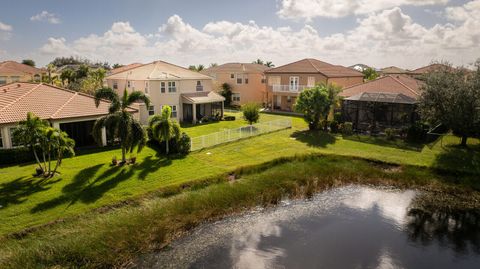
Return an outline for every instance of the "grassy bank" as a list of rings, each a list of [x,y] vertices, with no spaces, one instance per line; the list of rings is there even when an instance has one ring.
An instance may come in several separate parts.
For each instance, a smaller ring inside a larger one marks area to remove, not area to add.
[[[62,219],[67,219],[100,208],[124,202],[163,188],[176,188],[188,182],[199,181],[221,175],[241,167],[261,164],[282,157],[289,157],[301,154],[326,154],[359,157],[405,165],[414,165],[480,174],[480,153],[478,149],[478,140],[470,139],[470,149],[462,149],[450,145],[459,143],[458,138],[451,136],[427,145],[413,145],[398,141],[387,141],[383,139],[360,136],[343,137],[319,132],[305,132],[306,125],[301,118],[291,116],[294,128],[231,143],[192,153],[182,158],[166,158],[157,154],[154,150],[147,148],[137,155],[137,164],[123,167],[111,167],[109,164],[113,155],[120,156],[120,150],[111,150],[87,154],[64,160],[61,169],[61,175],[47,180],[31,177],[36,165],[30,164],[5,167],[0,168],[0,235],[16,232],[24,229]],[[192,132],[206,133],[225,127],[226,123],[221,122],[187,128]],[[268,120],[289,117],[285,116],[261,114],[261,119]],[[244,121],[234,122],[238,125]],[[480,181],[477,186],[480,190]]]
[[[455,192],[458,197],[480,198],[479,193],[472,190],[477,186],[476,175],[459,177],[453,174],[439,173],[430,169],[407,165],[393,165],[348,157],[308,155],[276,159],[265,164],[235,169],[234,173],[239,179],[229,182],[226,176],[209,179],[220,183],[211,185],[197,185],[194,189],[166,198],[168,191],[154,195],[118,209],[104,213],[89,213],[74,221],[68,221],[37,230],[21,238],[8,238],[0,239],[0,268],[21,268],[53,266],[66,267],[108,267],[132,265],[137,255],[161,248],[177,235],[207,220],[214,219],[259,205],[267,206],[275,204],[285,197],[293,198],[309,196],[316,192],[330,187],[353,183],[357,184],[390,185],[401,187],[419,187],[445,192]]]

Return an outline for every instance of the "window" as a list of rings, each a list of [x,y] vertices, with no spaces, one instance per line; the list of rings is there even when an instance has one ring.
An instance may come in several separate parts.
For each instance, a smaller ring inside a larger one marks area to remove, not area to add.
[[[17,147],[21,146],[21,145],[18,140],[18,139],[15,138],[13,134],[16,128],[17,127],[14,127],[9,129],[10,133],[11,146],[13,147]]]
[[[113,89],[118,89],[118,82],[115,80],[113,83]]]
[[[241,74],[237,74],[236,77],[237,77],[236,82],[238,84],[242,84],[243,82],[243,76]]]
[[[245,84],[248,84],[249,81],[247,76],[246,78],[245,76],[244,80]]]
[[[177,106],[175,105],[171,105],[172,111],[171,116],[172,118],[176,118],[177,116]]]
[[[261,83],[264,84],[266,83],[266,79],[264,75],[263,75],[261,79]]]
[[[18,76],[12,76],[11,79],[12,82],[18,82],[20,79],[20,77]]]
[[[154,115],[155,114],[155,110],[154,106],[149,106],[148,108],[148,112],[149,116]]]
[[[292,100],[291,96],[287,96],[287,103],[291,103]]]
[[[130,88],[131,86],[131,82],[129,80],[127,83],[127,87]]]
[[[168,89],[169,93],[173,93],[176,92],[176,83],[175,81],[172,81],[168,82]]]
[[[297,91],[299,87],[299,77],[295,77],[297,76],[293,77],[290,77],[290,83],[289,87],[290,91]]]
[[[39,82],[41,80],[41,76],[39,74],[35,74],[34,76],[34,80],[35,82]]]
[[[240,93],[232,93],[232,101],[236,102],[240,102]]]
[[[233,74],[230,74],[230,78],[233,79],[235,78],[235,74],[231,73]]]
[[[149,92],[148,81],[145,81],[145,86],[144,90],[147,95]]]
[[[160,87],[161,93],[165,93],[166,87],[166,86],[165,82],[161,82],[161,86]]]
[[[2,85],[6,84],[6,77],[4,76],[0,76],[0,85]]]
[[[203,84],[202,86],[201,81],[197,81],[196,87],[196,91],[203,91]]]

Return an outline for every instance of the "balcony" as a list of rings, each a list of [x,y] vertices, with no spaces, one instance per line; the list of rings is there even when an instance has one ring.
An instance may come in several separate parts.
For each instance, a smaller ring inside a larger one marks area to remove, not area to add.
[[[304,90],[305,89],[310,88],[313,86],[301,85],[272,85],[271,87],[273,92],[288,93],[298,93]]]

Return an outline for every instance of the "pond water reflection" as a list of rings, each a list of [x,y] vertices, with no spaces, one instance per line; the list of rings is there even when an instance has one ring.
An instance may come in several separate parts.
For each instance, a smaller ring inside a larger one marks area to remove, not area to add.
[[[264,210],[260,209],[238,217],[234,217],[195,229],[192,234],[173,243],[170,248],[143,258],[140,267],[149,268],[396,268],[480,268],[480,219],[478,213],[471,211],[457,212],[448,212],[431,210],[427,212],[413,206],[412,202],[418,194],[411,190],[404,191],[356,186],[349,186],[324,192],[307,201],[284,202],[280,207]]]

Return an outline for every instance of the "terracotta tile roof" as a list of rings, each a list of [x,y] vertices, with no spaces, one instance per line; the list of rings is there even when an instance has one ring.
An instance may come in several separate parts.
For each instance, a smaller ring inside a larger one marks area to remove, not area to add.
[[[373,93],[363,92],[358,94],[357,94],[344,99],[345,100],[355,101],[370,102],[395,103],[398,104],[414,104],[418,102],[417,100],[413,98],[400,93],[391,93],[375,92]]]
[[[26,73],[31,75],[44,73],[41,69],[40,69],[27,65],[23,64],[13,61],[3,61],[5,62],[0,62],[0,73],[2,73],[5,71],[13,71],[13,70],[17,73],[8,73],[11,74],[17,74],[22,75]]]
[[[323,75],[327,77],[363,77],[363,74],[353,69],[338,65],[334,65],[314,59],[304,59],[299,61],[288,64],[267,70],[265,73],[273,73],[271,74],[280,73],[318,73]]]
[[[94,116],[99,116],[108,114],[109,101],[101,101],[98,109],[95,105],[93,96],[48,85],[31,83],[12,83],[0,87],[0,124],[13,123],[25,119],[27,112],[33,112],[40,118],[49,120],[52,119],[75,118]],[[131,107],[130,112],[138,112]]]
[[[411,98],[418,99],[420,95],[420,90],[422,82],[408,76],[402,75],[388,75],[377,79],[345,88],[340,94],[340,96],[348,97],[357,95],[363,93],[385,93],[402,94]]]
[[[118,73],[107,76],[106,79],[131,80],[162,80],[173,79],[171,80],[180,79],[212,79],[209,76],[172,64],[162,61],[156,61],[151,63],[132,68]]]
[[[454,68],[447,65],[441,64],[432,64],[427,66],[421,67],[410,72],[412,74],[420,75],[439,70],[446,68],[450,70],[453,70]]]
[[[133,68],[134,68],[144,65],[140,63],[133,63],[117,68],[113,69],[109,71],[109,75],[112,75],[129,70]]]
[[[213,67],[211,67],[201,71],[202,74],[209,74],[219,72],[234,72],[238,73],[242,72],[249,73],[264,73],[265,71],[270,69],[270,68],[264,65],[257,64],[253,63],[227,63]]]
[[[394,66],[389,66],[391,67],[387,67],[380,69],[380,73],[385,74],[383,75],[396,74],[404,74],[408,73],[408,71],[404,69]]]

